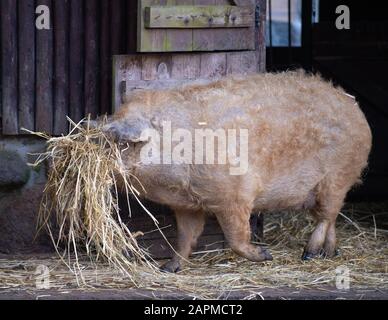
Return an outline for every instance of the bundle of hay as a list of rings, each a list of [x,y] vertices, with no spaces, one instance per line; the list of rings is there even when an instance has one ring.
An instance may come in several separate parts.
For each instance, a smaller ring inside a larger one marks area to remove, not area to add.
[[[32,133],[47,139],[47,151],[39,156],[34,166],[38,165],[45,161],[49,161],[50,165],[47,184],[44,192],[39,215],[39,226],[47,228],[53,240],[58,253],[65,247],[64,251],[61,255],[70,267],[74,258],[77,271],[81,271],[78,262],[79,250],[85,252],[94,261],[101,259],[105,260],[131,277],[139,264],[146,265],[155,270],[155,265],[147,252],[138,245],[136,238],[140,233],[132,233],[121,219],[118,201],[118,189],[116,177],[119,177],[125,188],[126,193],[132,193],[137,199],[138,191],[133,187],[131,180],[136,178],[126,171],[122,163],[121,153],[117,145],[111,141],[101,130],[104,121],[92,127],[89,120],[76,124],[69,119],[71,126],[69,135],[59,137],[51,137],[42,133]],[[157,225],[157,222],[151,213],[147,212]]]

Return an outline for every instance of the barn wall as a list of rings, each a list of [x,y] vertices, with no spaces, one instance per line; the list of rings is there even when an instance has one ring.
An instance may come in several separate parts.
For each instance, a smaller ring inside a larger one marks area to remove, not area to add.
[[[136,1],[121,0],[0,0],[0,82],[1,132],[5,135],[14,135],[22,133],[21,128],[59,134],[67,130],[66,114],[74,120],[79,120],[87,114],[94,116],[111,111],[111,75],[112,55],[134,52],[136,43]],[[48,5],[51,13],[51,30],[36,30],[35,25],[35,7],[41,4]]]
[[[0,253],[45,252],[51,248],[51,241],[43,234],[35,240],[36,217],[46,180],[47,166],[42,164],[39,168],[28,167],[27,162],[34,162],[33,153],[45,152],[45,143],[41,139],[26,135],[21,128],[59,135],[67,131],[66,114],[74,120],[79,120],[89,113],[94,116],[112,111],[112,67],[114,55],[117,61],[135,55],[137,34],[137,0],[0,0]],[[255,0],[261,12],[257,17],[261,23],[257,24],[256,50],[233,52],[203,52],[194,57],[186,53],[143,53],[140,66],[147,65],[153,76],[157,70],[158,62],[157,55],[166,59],[171,55],[171,78],[179,81],[188,76],[184,69],[187,61],[200,61],[202,66],[202,77],[211,77],[211,71],[220,64],[225,67],[219,69],[220,75],[234,73],[265,70],[265,43],[264,36],[265,0]],[[200,249],[206,249],[225,246],[213,219],[206,229]],[[51,10],[51,29],[39,31],[35,28],[35,7],[40,4],[46,4]],[[153,232],[140,239],[158,257],[165,257],[171,254],[170,250]],[[157,207],[160,221],[167,226],[174,225],[174,220],[167,210]],[[153,230],[154,226],[145,224],[140,215],[136,225],[145,230]],[[223,3],[227,0],[197,0],[204,3]],[[155,80],[151,77],[140,78],[151,82]],[[122,80],[119,75],[116,71],[115,80]],[[174,226],[169,229],[169,235],[173,234]],[[199,73],[200,67],[192,73]],[[139,212],[140,208],[133,211]]]

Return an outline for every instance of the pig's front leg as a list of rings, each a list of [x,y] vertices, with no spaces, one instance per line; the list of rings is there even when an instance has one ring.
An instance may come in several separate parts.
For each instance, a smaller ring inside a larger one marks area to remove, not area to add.
[[[236,204],[224,206],[224,210],[215,213],[220,225],[229,244],[232,250],[239,255],[251,261],[258,262],[273,260],[271,254],[266,250],[251,243],[251,234],[250,221],[251,209],[247,206]]]
[[[179,271],[183,262],[188,259],[193,249],[196,245],[197,241],[203,230],[205,222],[205,215],[203,211],[177,210],[176,209],[175,213],[177,224],[177,229],[178,235],[176,253],[174,253],[173,258],[161,267],[162,271],[170,272],[174,273]]]

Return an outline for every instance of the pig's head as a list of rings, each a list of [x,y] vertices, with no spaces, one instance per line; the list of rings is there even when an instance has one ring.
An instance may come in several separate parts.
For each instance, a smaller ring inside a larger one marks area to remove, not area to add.
[[[142,117],[130,119],[123,119],[113,120],[109,122],[102,128],[103,132],[114,141],[121,144],[134,143],[145,142],[148,140],[142,134],[148,129],[152,128],[151,123],[149,120]]]
[[[113,141],[117,144],[123,152],[122,155],[126,167],[129,169],[140,164],[140,156],[141,148],[152,139],[149,134],[150,130],[155,130],[156,122],[157,122],[155,117],[150,119],[143,115],[135,114],[130,117],[126,117],[114,118],[105,125],[103,126],[102,131]]]

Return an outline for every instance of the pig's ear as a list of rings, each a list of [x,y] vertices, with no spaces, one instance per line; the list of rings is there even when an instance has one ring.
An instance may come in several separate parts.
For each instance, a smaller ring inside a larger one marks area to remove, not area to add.
[[[149,139],[148,135],[143,134],[149,129],[152,128],[151,123],[145,119],[138,119],[134,120],[119,120],[109,123],[103,127],[103,131],[115,141],[118,142],[132,142],[136,143],[141,142],[147,142]]]

